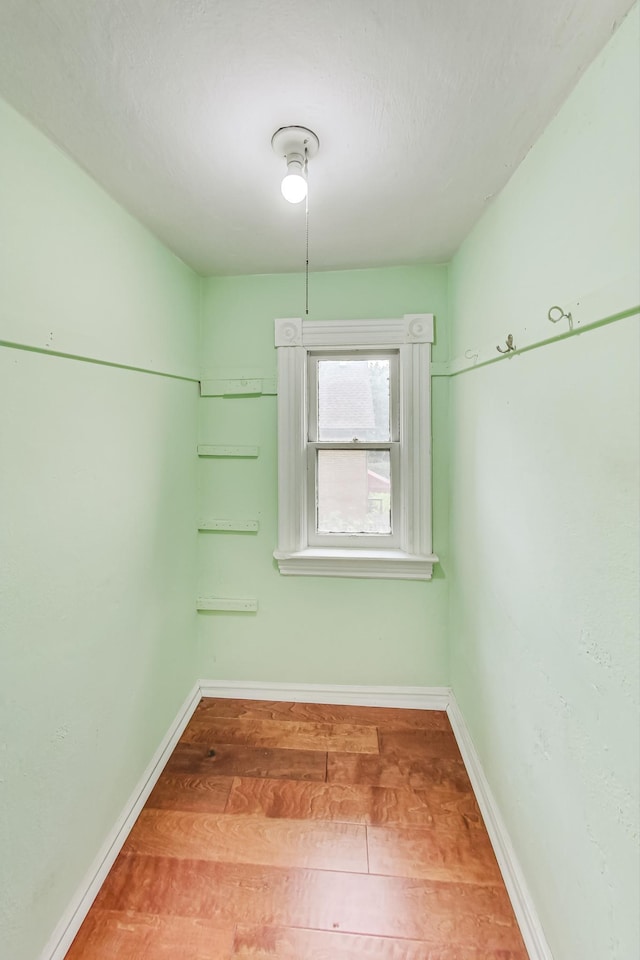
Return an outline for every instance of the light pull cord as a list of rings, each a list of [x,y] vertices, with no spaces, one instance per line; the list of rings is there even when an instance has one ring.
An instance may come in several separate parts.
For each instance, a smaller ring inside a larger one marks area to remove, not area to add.
[[[308,195],[307,193],[306,202],[306,252],[305,275],[305,313],[308,317],[309,311],[309,212]]]
[[[305,315],[308,316],[309,312],[309,193],[308,186],[305,201],[305,254],[306,258],[305,267]],[[305,146],[305,171],[308,181],[308,164],[307,151]]]

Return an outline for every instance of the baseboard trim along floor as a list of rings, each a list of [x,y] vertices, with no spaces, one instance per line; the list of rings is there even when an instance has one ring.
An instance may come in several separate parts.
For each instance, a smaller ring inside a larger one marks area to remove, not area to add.
[[[344,705],[349,706],[393,707],[432,710],[446,710],[449,702],[451,690],[447,687],[366,686],[360,685],[303,684],[241,681],[200,680],[200,689],[203,697],[248,699]]]
[[[486,825],[522,935],[531,960],[553,960],[530,894],[503,819],[488,782],[464,719],[454,695],[449,687],[417,687],[280,683],[244,681],[200,680],[184,702],[139,782],[41,955],[40,960],[62,960],[69,948],[168,759],[202,697],[229,698],[430,710],[446,710]]]
[[[503,818],[487,779],[460,708],[453,693],[451,693],[447,713],[488,832],[521,933],[531,960],[554,960],[550,950]]]
[[[131,795],[120,816],[105,841],[53,933],[41,956],[41,960],[63,960],[68,950],[150,794],[176,745],[202,697],[199,684],[196,684],[182,705],[153,757]]]

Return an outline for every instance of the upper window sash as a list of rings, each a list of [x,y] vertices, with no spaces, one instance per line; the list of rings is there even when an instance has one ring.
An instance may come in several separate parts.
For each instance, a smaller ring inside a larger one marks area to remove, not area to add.
[[[307,428],[309,441],[319,441],[318,414],[319,405],[318,380],[318,365],[320,361],[352,361],[389,360],[389,418],[390,436],[379,442],[400,441],[399,361],[398,350],[375,351],[354,349],[348,352],[343,350],[327,351],[309,351],[307,355]],[[327,440],[322,442],[332,443],[335,441]],[[369,442],[364,440],[359,443]]]

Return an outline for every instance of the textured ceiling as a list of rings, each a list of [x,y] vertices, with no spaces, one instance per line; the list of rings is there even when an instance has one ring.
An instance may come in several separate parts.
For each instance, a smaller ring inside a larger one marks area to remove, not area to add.
[[[318,269],[448,260],[491,199],[501,188],[631,5],[630,0],[161,0],[0,0],[0,94],[58,143],[174,251],[201,273],[257,273],[299,270],[304,266],[304,205],[289,206],[278,191],[285,164],[271,152],[270,138],[278,126],[297,123],[311,127],[320,137],[320,152],[310,166],[311,267]]]

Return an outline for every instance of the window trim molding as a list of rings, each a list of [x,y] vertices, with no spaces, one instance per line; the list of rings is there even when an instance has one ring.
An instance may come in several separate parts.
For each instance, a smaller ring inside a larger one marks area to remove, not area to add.
[[[431,405],[430,372],[433,314],[406,314],[402,318],[335,321],[312,321],[299,318],[280,318],[275,320],[275,345],[277,349],[278,375],[278,542],[274,555],[282,575],[358,577],[430,580],[437,558],[432,551],[431,494]],[[400,459],[400,549],[340,547],[309,547],[307,534],[308,506],[307,462],[307,356],[312,350],[343,347],[352,350],[399,348],[401,438]]]

